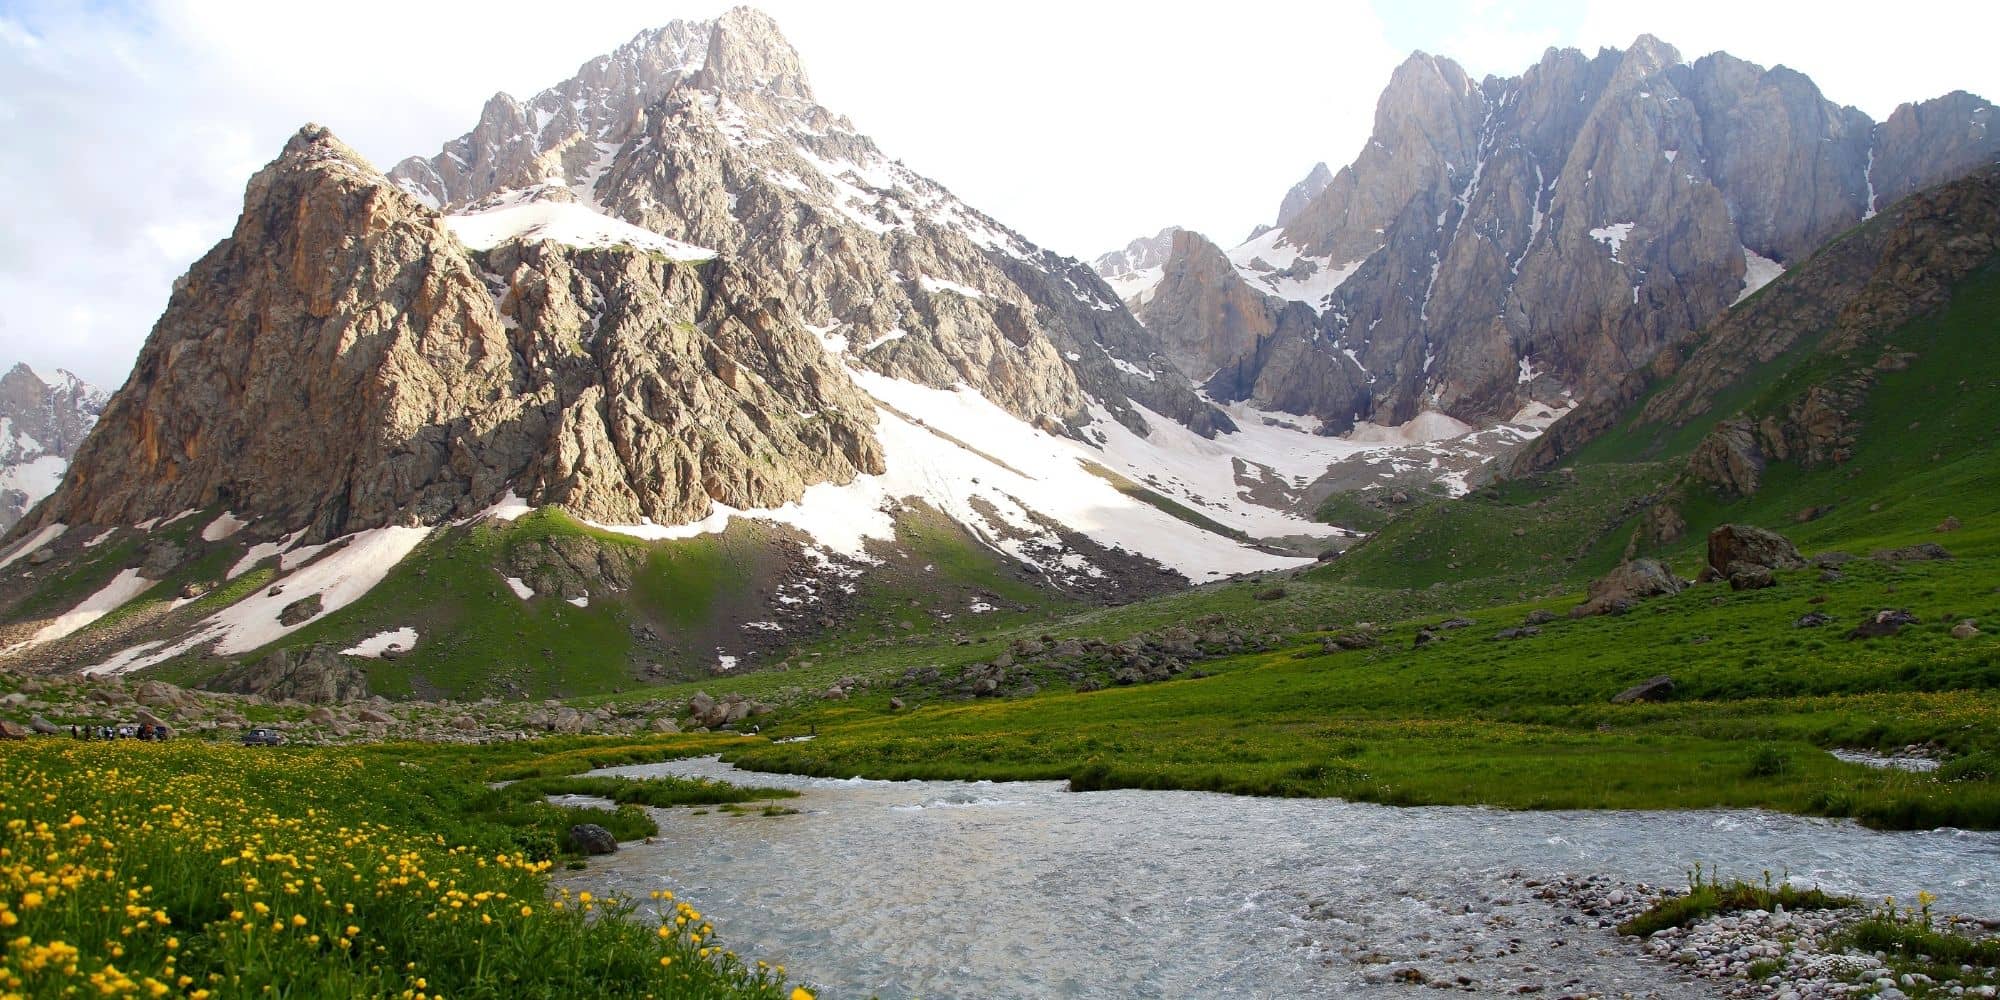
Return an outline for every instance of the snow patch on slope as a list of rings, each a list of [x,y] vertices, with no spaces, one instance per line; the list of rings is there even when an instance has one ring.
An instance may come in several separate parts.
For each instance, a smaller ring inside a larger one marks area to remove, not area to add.
[[[1744,288],[1730,306],[1740,303],[1781,275],[1785,269],[1782,264],[1758,254],[1746,247],[1743,251],[1745,265]]]
[[[732,517],[752,518],[796,527],[827,550],[855,560],[868,561],[867,542],[894,540],[894,510],[904,498],[916,498],[945,513],[997,551],[1058,577],[1092,576],[1098,572],[1039,520],[1046,519],[1102,544],[1148,556],[1196,581],[1307,564],[1310,560],[1269,554],[1187,523],[1126,495],[1084,467],[1083,460],[1102,463],[1105,457],[1067,438],[1056,438],[1016,418],[969,387],[935,389],[863,371],[851,374],[879,403],[877,433],[884,446],[888,471],[843,485],[821,484],[810,487],[800,501],[775,508],[744,511],[719,505],[707,519],[687,525],[596,525],[606,529],[648,539],[685,538],[724,530]],[[1179,427],[1155,415],[1155,424]]]
[[[1588,236],[1608,247],[1613,259],[1622,262],[1621,252],[1623,244],[1629,237],[1636,224],[1628,221],[1591,229]]]
[[[1253,287],[1286,300],[1303,302],[1322,314],[1327,307],[1329,296],[1359,269],[1368,256],[1338,264],[1330,257],[1304,257],[1300,248],[1287,242],[1284,230],[1274,229],[1251,239],[1226,253],[1238,271]],[[1294,276],[1294,270],[1310,272],[1301,277]]]
[[[248,522],[238,518],[233,513],[225,512],[203,528],[200,536],[204,541],[213,542],[222,541],[238,533]]]
[[[413,627],[402,627],[375,635],[361,641],[354,646],[341,650],[339,654],[375,658],[379,658],[387,651],[408,652],[414,648],[418,638],[418,632]]]
[[[85,599],[74,608],[47,623],[27,640],[0,651],[2,655],[64,637],[78,631],[128,602],[154,585],[156,581],[141,577],[137,568],[129,568],[119,573],[105,586]]]
[[[123,673],[160,663],[212,641],[217,655],[232,655],[253,651],[353,603],[367,593],[431,533],[432,528],[395,526],[368,530],[344,537],[345,545],[276,581],[277,594],[266,589],[208,617],[175,644],[145,643],[122,652],[107,661],[84,670],[86,674]],[[277,619],[284,607],[316,593],[321,598],[321,614],[287,626]],[[315,553],[330,546],[313,546],[308,548]]]
[[[549,241],[582,248],[607,248],[623,245],[642,251],[662,253],[673,260],[686,262],[716,258],[717,252],[680,242],[599,213],[583,205],[567,201],[525,200],[497,208],[444,217],[445,223],[466,247],[483,251],[513,239],[529,241]]]
[[[58,523],[45,526],[7,551],[6,555],[0,558],[0,569],[4,569],[23,557],[51,542],[68,530],[66,525]]]

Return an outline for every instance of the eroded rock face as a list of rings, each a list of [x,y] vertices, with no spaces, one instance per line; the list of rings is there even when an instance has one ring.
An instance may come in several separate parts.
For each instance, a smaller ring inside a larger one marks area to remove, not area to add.
[[[1395,71],[1378,104],[1374,134],[1356,159],[1301,205],[1288,197],[1278,228],[1233,251],[1236,275],[1205,267],[1196,243],[1164,270],[1196,276],[1207,287],[1146,300],[1140,314],[1170,354],[1193,341],[1236,348],[1207,387],[1213,396],[1318,416],[1333,431],[1362,418],[1395,425],[1431,408],[1472,423],[1504,419],[1529,402],[1556,404],[1565,390],[1586,405],[1611,395],[1610,410],[1629,400],[1627,377],[1676,360],[1669,348],[1723,316],[1754,282],[1806,259],[1827,240],[1899,198],[1991,163],[2000,148],[1985,102],[1963,93],[1905,107],[1881,125],[1824,99],[1810,79],[1783,67],[1768,69],[1719,53],[1689,63],[1664,42],[1644,35],[1623,51],[1552,50],[1520,77],[1473,81],[1453,62],[1418,52]],[[1245,280],[1251,289],[1295,298],[1315,308],[1314,323],[1275,330],[1260,309],[1216,310],[1212,303],[1242,299]],[[1264,279],[1283,267],[1295,278],[1341,270],[1338,287]]]
[[[1137,310],[1159,342],[1159,351],[1183,371],[1210,372],[1253,354],[1261,342],[1271,339],[1282,327],[1295,337],[1308,334],[1315,319],[1309,307],[1260,293],[1241,278],[1222,250],[1199,234],[1184,230],[1173,233],[1171,246],[1161,265],[1163,274]]]
[[[205,684],[210,690],[256,695],[272,700],[292,700],[312,704],[331,704],[365,700],[369,694],[366,674],[362,669],[336,654],[330,646],[317,644],[307,649],[283,649],[274,651],[261,661],[230,668]]]
[[[1691,471],[1697,480],[1744,496],[1754,492],[1768,461],[1791,461],[1810,467],[1843,461],[1861,429],[1856,414],[1879,373],[1906,364],[1908,358],[1875,340],[1915,318],[1936,312],[1949,302],[1952,286],[2000,252],[2000,168],[1989,167],[1898,201],[1870,222],[1814,254],[1808,262],[1707,328],[1670,370],[1656,366],[1623,378],[1558,422],[1514,461],[1515,475],[1548,468],[1608,427],[1653,384],[1663,382],[1635,413],[1635,425],[1672,429],[1694,422],[1721,421],[1694,454]],[[1805,342],[1821,355],[1852,356],[1846,367],[1766,412],[1735,414],[1715,411],[1716,401],[1768,363]]]
[[[129,524],[164,512],[219,505],[328,538],[368,527],[469,516],[513,488],[529,499],[604,521],[677,523],[705,516],[714,501],[750,508],[795,500],[808,485],[882,470],[872,405],[770,288],[728,261],[684,265],[640,252],[512,243],[478,255],[461,245],[435,213],[395,187],[321,127],[308,126],[251,182],[236,232],[190,270],[65,484],[38,517],[42,523]]]
[[[1181,373],[1152,357],[1151,340],[1091,268],[1042,250],[884,154],[846,119],[817,104],[796,54],[767,16],[741,7],[711,22],[684,22],[642,37],[514,112],[498,97],[479,127],[430,160],[405,162],[396,172],[403,186],[456,207],[485,208],[498,196],[581,202],[662,235],[717,251],[760,278],[859,367],[941,388],[964,383],[1028,422],[1059,430],[1088,424],[1093,398],[1125,425],[1143,433],[1147,423],[1131,401],[1204,433],[1232,429],[1227,417],[1201,400]],[[588,94],[589,112],[572,121],[550,110]],[[456,161],[467,156],[506,167],[454,174]],[[631,90],[622,99],[613,93],[619,79]],[[494,135],[524,136],[511,147]]]

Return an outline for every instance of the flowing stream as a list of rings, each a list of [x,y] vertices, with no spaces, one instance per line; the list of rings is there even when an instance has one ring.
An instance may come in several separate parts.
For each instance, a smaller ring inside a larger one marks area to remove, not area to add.
[[[1326,800],[1249,798],[1192,792],[1067,792],[1063,783],[837,781],[747,772],[706,758],[598,771],[633,776],[673,775],[797,789],[799,815],[772,817],[657,811],[662,833],[650,843],[631,844],[565,880],[572,887],[639,897],[664,888],[697,907],[737,953],[786,965],[793,978],[823,986],[822,997],[1269,997],[1409,994],[1393,973],[1409,966],[1491,995],[1536,986],[1547,995],[1709,996],[1715,988],[1688,979],[1521,884],[1568,872],[1678,886],[1693,863],[1757,881],[1766,869],[1867,899],[1934,891],[1941,911],[2000,917],[2000,833],[1880,833],[1845,823],[1750,811],[1616,812],[1512,812],[1459,807],[1399,808]]]

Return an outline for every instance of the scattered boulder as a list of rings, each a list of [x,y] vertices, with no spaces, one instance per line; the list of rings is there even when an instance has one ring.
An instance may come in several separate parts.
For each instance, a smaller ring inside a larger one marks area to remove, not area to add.
[[[324,608],[321,594],[315,593],[289,603],[282,608],[278,616],[278,622],[287,626],[299,625],[319,615]]]
[[[1835,550],[1820,553],[1812,558],[1811,565],[1822,568],[1834,569],[1854,561],[1859,558],[1850,553]]]
[[[364,700],[369,696],[366,673],[335,653],[330,645],[316,644],[308,649],[280,649],[254,664],[240,665],[227,669],[205,684],[211,690],[261,696],[270,700],[294,700],[310,704],[330,704]]]
[[[1821,571],[1818,578],[1819,582],[1824,583],[1837,583],[1845,580],[1845,575],[1841,571],[1829,568]]]
[[[375,708],[365,706],[356,713],[357,720],[363,723],[376,724],[390,724],[396,721],[394,717]]]
[[[845,701],[848,697],[848,692],[844,689],[837,685],[833,685],[821,693],[820,697],[825,700]]]
[[[476,731],[480,728],[480,724],[470,716],[462,715],[452,719],[450,724],[453,729],[462,732],[471,732]]]
[[[202,597],[210,591],[211,585],[205,582],[189,582],[179,588],[178,595],[181,600],[192,600]]]
[[[1736,585],[1735,579],[1739,574],[1759,568],[1768,571],[1802,569],[1807,564],[1792,542],[1779,533],[1751,525],[1725,524],[1713,530],[1708,537],[1708,568],[1716,579],[1730,579],[1733,589],[1746,589]],[[1758,577],[1752,572],[1749,577],[1754,581]]]
[[[707,725],[706,719],[714,710],[717,704],[714,698],[704,691],[697,691],[689,700],[687,707],[688,713],[696,725]]]
[[[1270,601],[1282,599],[1287,596],[1287,589],[1282,586],[1273,586],[1258,591],[1253,595],[1255,600],[1262,601]]]
[[[1413,648],[1421,648],[1442,641],[1442,637],[1427,629],[1419,629],[1413,640]]]
[[[1653,559],[1639,559],[1624,563],[1589,585],[1587,601],[1571,610],[1571,617],[1578,618],[1595,615],[1624,613],[1635,603],[1646,598],[1676,594],[1686,588],[1686,583],[1673,575],[1666,567]]]
[[[1530,613],[1524,620],[1523,625],[1528,626],[1535,626],[1544,625],[1555,621],[1557,616],[1549,611],[1539,609]]]
[[[1865,639],[1892,636],[1897,634],[1910,625],[1919,623],[1920,618],[1905,609],[1878,611],[1849,633],[1848,639]]]
[[[185,703],[188,698],[187,694],[177,686],[158,680],[148,680],[140,685],[136,694],[136,700],[141,704],[153,707],[176,707]]]
[[[1523,639],[1539,635],[1542,631],[1540,627],[1531,625],[1502,630],[1494,636],[1494,640],[1514,640]]]
[[[888,707],[892,711],[902,711],[905,707],[905,702],[899,697],[892,697],[889,701]]]
[[[1972,638],[1980,634],[1975,619],[1964,619],[1954,626],[1950,633],[1953,638],[1963,640]]]
[[[1954,516],[1948,516],[1935,527],[1934,531],[1938,533],[1948,533],[1958,531],[1961,526],[1961,522]]]
[[[117,688],[104,687],[92,690],[88,696],[90,700],[109,706],[120,706],[133,704],[134,700],[132,696]]]
[[[1461,617],[1451,617],[1432,627],[1438,630],[1446,630],[1470,627],[1476,624],[1472,619]]]
[[[314,709],[307,715],[306,721],[312,724],[323,726],[333,723],[336,719],[334,713],[328,708],[322,706]]]
[[[1728,581],[1732,590],[1739,591],[1774,587],[1777,581],[1770,569],[1762,566],[1736,564],[1733,572],[1729,574]]]
[[[1675,689],[1675,682],[1671,676],[1659,675],[1644,681],[1617,694],[1610,700],[1614,703],[1623,704],[1641,702],[1659,702],[1667,700]]]
[[[1329,653],[1341,650],[1355,650],[1376,647],[1380,641],[1371,630],[1357,629],[1350,631],[1342,632],[1322,640],[1322,651]]]
[[[653,732],[666,734],[671,733],[678,733],[680,729],[676,721],[672,718],[663,716],[653,719],[649,725]]]
[[[31,565],[43,565],[55,559],[56,555],[53,549],[45,547],[35,551],[30,555],[28,560]]]
[[[1954,558],[1951,553],[1936,543],[1921,543],[1916,545],[1887,549],[1877,550],[1871,553],[1871,558],[1882,562],[1895,562],[1948,560]]]
[[[1832,616],[1822,612],[1811,612],[1795,620],[1794,628],[1817,628],[1832,624],[1835,620]]]
[[[33,732],[43,735],[59,735],[65,731],[37,713],[31,717],[28,725]]]
[[[0,739],[14,740],[25,739],[31,735],[31,731],[26,727],[9,719],[0,719]]]
[[[614,836],[605,828],[596,824],[578,824],[571,827],[567,835],[572,846],[581,853],[592,856],[612,854],[618,850],[618,844]]]

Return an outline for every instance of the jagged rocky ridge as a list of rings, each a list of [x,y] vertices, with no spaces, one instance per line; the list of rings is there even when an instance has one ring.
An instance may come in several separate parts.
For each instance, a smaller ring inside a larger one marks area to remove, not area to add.
[[[1339,433],[1361,420],[1394,425],[1433,409],[1476,424],[1505,419],[1527,403],[1590,399],[1719,316],[1750,290],[1896,199],[1994,161],[2000,149],[1990,104],[1964,92],[1900,108],[1883,124],[1827,101],[1807,77],[1784,67],[1765,69],[1720,52],[1686,63],[1671,46],[1645,35],[1624,51],[1551,50],[1521,77],[1472,80],[1451,60],[1417,53],[1395,71],[1378,104],[1374,133],[1358,157],[1309,198],[1320,171],[1286,196],[1279,224],[1225,255],[1203,238],[1178,242],[1157,283],[1126,295],[1168,356],[1205,374],[1211,395],[1319,417],[1324,432]],[[1311,310],[1286,319],[1291,302]]]
[[[1233,427],[1228,417],[1201,400],[1181,372],[1148,363],[1150,339],[1091,268],[1041,249],[884,154],[846,119],[816,104],[798,57],[767,16],[740,7],[711,22],[679,22],[645,34],[523,105],[501,94],[489,101],[478,127],[431,158],[406,160],[390,174],[404,189],[457,212],[544,201],[577,202],[659,234],[717,251],[770,278],[804,319],[843,336],[854,365],[939,388],[963,382],[1026,421],[1078,433],[1092,421],[1091,401],[1140,434],[1148,423],[1130,401],[1207,434]]]
[[[7,531],[56,487],[76,449],[96,421],[105,404],[107,395],[67,371],[58,371],[53,379],[45,379],[25,364],[17,364],[0,377],[0,533]]]
[[[400,522],[432,523],[475,513],[511,489],[602,521],[679,523],[706,514],[711,500],[748,508],[795,500],[808,484],[882,470],[871,407],[812,335],[734,262],[679,263],[646,254],[511,242],[480,256],[465,248],[439,215],[392,185],[321,127],[307,126],[250,185],[238,227],[183,277],[137,363],[36,524],[127,525],[182,510],[219,507],[325,538]]]

